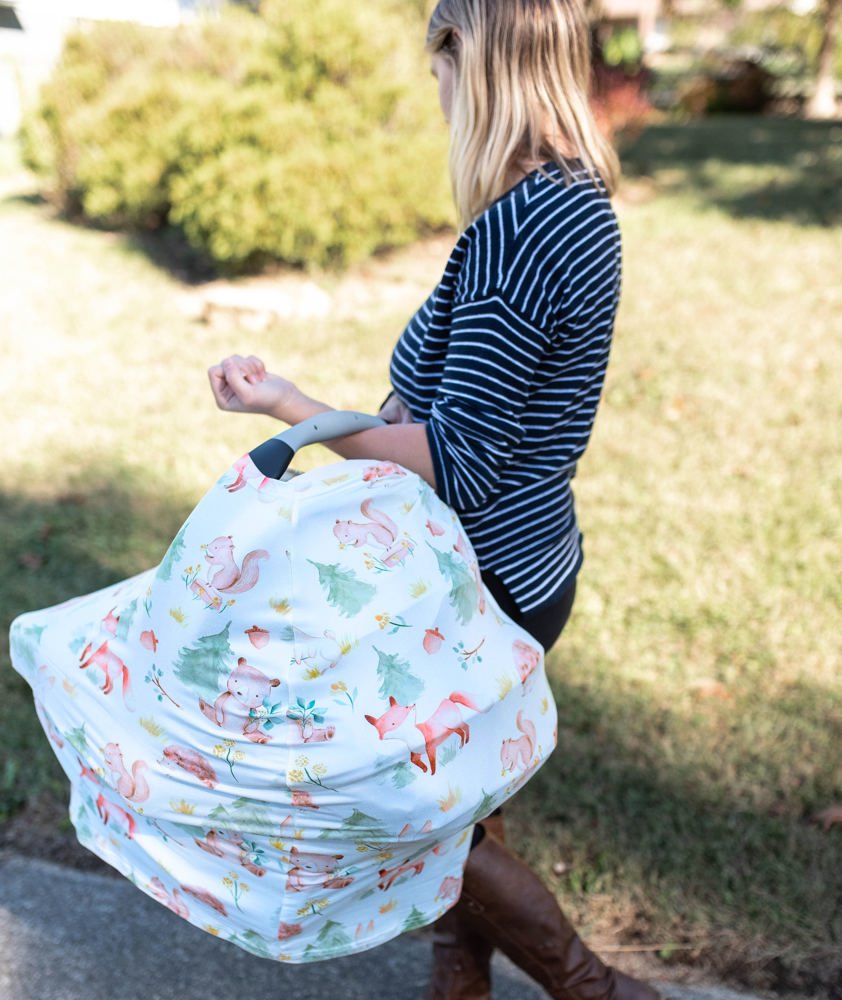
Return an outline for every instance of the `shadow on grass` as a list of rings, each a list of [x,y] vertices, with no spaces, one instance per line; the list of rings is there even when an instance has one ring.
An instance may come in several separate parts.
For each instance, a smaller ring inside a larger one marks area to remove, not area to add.
[[[750,705],[724,713],[725,725],[706,730],[625,690],[607,694],[596,703],[594,691],[556,681],[554,687],[559,707],[559,745],[550,760],[525,789],[519,804],[531,830],[540,819],[541,839],[526,833],[525,850],[546,866],[551,857],[574,860],[563,884],[574,895],[608,896],[630,891],[640,910],[636,927],[627,932],[631,942],[648,923],[676,936],[666,939],[686,947],[675,952],[677,961],[691,954],[727,979],[762,989],[793,990],[842,999],[842,880],[839,867],[840,829],[823,830],[809,820],[815,806],[826,806],[842,793],[835,761],[842,742],[842,702],[830,703],[826,691],[799,682],[785,699],[764,701],[761,691]],[[762,749],[771,738],[787,749],[770,762]]]
[[[842,222],[842,122],[820,122],[740,116],[720,116],[684,123],[650,125],[622,150],[623,171],[629,177],[653,177],[658,190],[693,194],[701,201],[718,207],[737,217],[776,220],[829,227]]]
[[[0,562],[5,570],[0,581],[0,678],[4,695],[0,702],[0,821],[43,792],[64,796],[65,780],[36,719],[29,687],[8,663],[8,631],[11,620],[24,611],[47,607],[80,594],[92,592],[158,563],[189,510],[184,504],[167,502],[166,495],[118,474],[113,481],[86,476],[84,487],[48,500],[0,492]]]
[[[80,210],[76,212],[63,210],[35,190],[24,193],[16,193],[0,198],[0,205],[19,206],[42,209],[46,215],[56,221],[74,227],[116,235],[126,253],[141,255],[161,270],[187,285],[198,285],[223,276],[220,267],[190,245],[180,228],[173,226],[166,226],[152,230],[132,229],[124,230],[84,218]]]

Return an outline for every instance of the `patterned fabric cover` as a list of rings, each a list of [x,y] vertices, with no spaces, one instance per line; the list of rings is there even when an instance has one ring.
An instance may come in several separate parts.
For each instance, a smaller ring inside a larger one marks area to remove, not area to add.
[[[261,956],[292,962],[314,961],[365,949],[434,920],[456,901],[473,825],[521,786],[555,747],[556,714],[539,647],[482,592],[476,560],[455,516],[420,478],[397,466],[347,461],[282,482],[264,479],[246,455],[223,476],[192,512],[157,568],[88,596],[17,618],[11,631],[12,663],[33,687],[39,718],[72,785],[71,816],[81,842],[178,915]]]

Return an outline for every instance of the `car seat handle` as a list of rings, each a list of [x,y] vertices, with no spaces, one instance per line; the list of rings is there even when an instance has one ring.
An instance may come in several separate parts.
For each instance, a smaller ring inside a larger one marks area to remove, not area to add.
[[[330,410],[294,425],[249,452],[250,458],[261,473],[268,478],[280,479],[288,467],[296,451],[307,445],[321,442],[381,426],[387,424],[382,418],[353,411],[336,411]]]

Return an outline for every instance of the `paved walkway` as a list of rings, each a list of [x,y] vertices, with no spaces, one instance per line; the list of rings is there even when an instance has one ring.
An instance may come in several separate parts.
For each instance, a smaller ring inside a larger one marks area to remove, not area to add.
[[[37,860],[0,852],[0,1000],[268,1000],[422,1000],[429,975],[429,939],[423,933],[406,935],[357,956],[302,966],[290,966],[259,959],[226,942],[219,941],[178,918],[123,879],[79,871]],[[494,957],[494,1000],[539,1000],[546,995],[505,959]],[[755,1000],[759,998],[715,987],[659,985],[669,1000]]]

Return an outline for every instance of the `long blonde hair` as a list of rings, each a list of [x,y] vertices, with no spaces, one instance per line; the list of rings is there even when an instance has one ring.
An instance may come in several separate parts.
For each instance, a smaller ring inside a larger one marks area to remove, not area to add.
[[[512,173],[551,161],[559,165],[565,177],[570,178],[569,159],[578,159],[594,180],[613,192],[619,172],[618,157],[597,126],[589,103],[590,73],[590,41],[587,18],[581,0],[440,0],[431,15],[427,36],[427,51],[453,60],[454,86],[450,120],[450,170],[455,202],[463,226],[470,223],[510,186]]]

